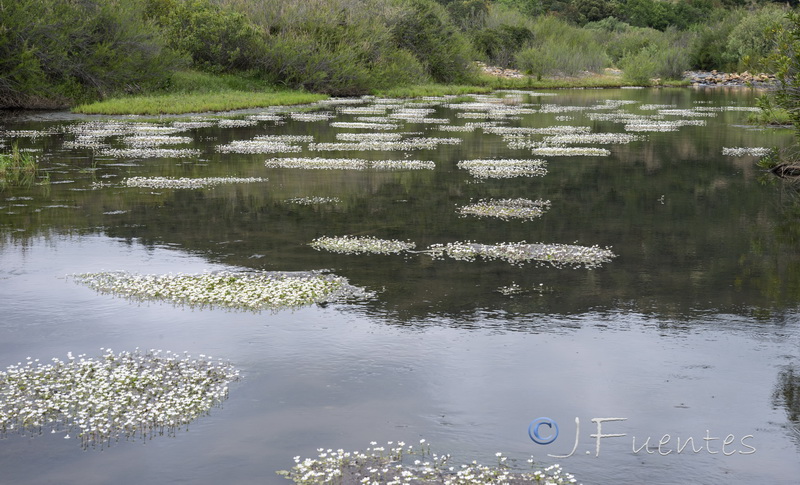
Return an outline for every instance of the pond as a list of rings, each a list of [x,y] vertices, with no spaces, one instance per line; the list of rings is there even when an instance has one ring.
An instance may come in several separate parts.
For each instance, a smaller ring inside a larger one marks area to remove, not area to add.
[[[29,185],[4,187],[0,195],[0,369],[39,359],[151,349],[218,357],[238,368],[241,379],[230,383],[228,398],[170,436],[134,437],[84,449],[78,439],[44,429],[5,433],[0,442],[2,480],[19,484],[218,484],[291,483],[274,472],[292,468],[294,456],[315,457],[319,448],[363,450],[373,442],[428,440],[435,452],[453,454],[453,463],[496,463],[500,451],[518,468],[557,463],[584,483],[794,483],[800,472],[800,202],[797,190],[755,166],[763,149],[790,146],[794,137],[789,130],[754,128],[745,122],[758,93],[747,90],[623,89],[496,93],[484,96],[398,100],[367,98],[332,100],[310,106],[155,119],[78,116],[65,113],[5,113],[0,120],[0,149],[7,154],[14,143],[40,160],[40,174]],[[76,274],[158,275],[214,273],[339,277],[355,290],[341,298],[262,307],[122,294],[85,284]],[[398,251],[385,254],[338,252],[312,242],[342,236],[396,241]],[[550,419],[538,435],[556,440],[537,445],[528,426],[542,416]],[[589,250],[594,260],[568,259]]]

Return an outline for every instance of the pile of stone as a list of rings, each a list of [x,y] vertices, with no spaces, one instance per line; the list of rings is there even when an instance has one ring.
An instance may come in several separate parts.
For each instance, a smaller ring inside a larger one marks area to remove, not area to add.
[[[483,73],[488,74],[494,76],[505,78],[521,78],[526,77],[522,72],[516,69],[510,69],[494,66],[489,66],[482,62],[476,61],[475,64]]]
[[[689,80],[693,86],[749,86],[763,88],[773,87],[777,85],[778,81],[774,75],[762,73],[753,74],[746,71],[742,73],[727,73],[714,71],[688,71],[684,73],[684,79]]]

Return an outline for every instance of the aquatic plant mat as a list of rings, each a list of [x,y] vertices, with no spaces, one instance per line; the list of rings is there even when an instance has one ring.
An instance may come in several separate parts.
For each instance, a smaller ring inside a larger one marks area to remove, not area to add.
[[[195,358],[185,353],[180,355],[156,350],[113,353],[112,349],[102,349],[104,354],[96,359],[69,354],[66,361],[54,358],[46,365],[28,357],[26,362],[10,366],[0,374],[0,438],[12,432],[35,435],[48,431],[52,434],[63,433],[65,439],[79,439],[84,449],[90,446],[108,446],[113,441],[135,438],[148,439],[158,434],[172,436],[228,397],[228,383],[238,380],[239,372],[228,363],[203,355]]]
[[[473,261],[478,257],[488,260],[496,259],[505,261],[514,265],[522,265],[528,262],[532,262],[543,265],[547,264],[557,267],[583,267],[590,269],[600,267],[603,263],[610,262],[616,255],[608,248],[601,248],[595,245],[590,247],[564,244],[546,244],[540,243],[530,244],[525,242],[513,243],[501,243],[493,245],[480,244],[467,241],[431,245],[427,252],[435,258],[442,258],[446,255],[454,259],[465,261]]]
[[[386,240],[373,237],[339,236],[323,236],[312,241],[309,245],[315,249],[345,254],[360,254],[364,253],[379,254],[395,254],[414,249],[417,245],[413,242],[394,240]]]
[[[470,485],[503,483],[518,485],[541,484],[558,485],[573,484],[577,482],[573,475],[564,472],[558,464],[542,469],[533,469],[533,458],[527,460],[531,467],[531,471],[514,470],[508,464],[508,458],[496,452],[497,464],[492,466],[482,465],[475,461],[458,466],[451,464],[451,456],[434,454],[423,438],[418,447],[406,446],[404,442],[388,442],[386,446],[379,446],[374,442],[364,451],[346,452],[342,449],[318,449],[318,457],[302,459],[298,456],[294,457],[296,465],[290,470],[277,473],[297,484],[310,485],[334,484],[349,485],[353,484],[386,485],[414,484],[419,485]]]
[[[374,295],[364,289],[352,286],[344,277],[318,272],[240,272],[220,271],[211,273],[195,274],[139,275],[122,272],[89,273],[73,275],[74,280],[102,293],[107,293],[137,300],[160,300],[193,307],[219,307],[231,309],[255,311],[294,308],[317,303],[326,303],[368,298]]]

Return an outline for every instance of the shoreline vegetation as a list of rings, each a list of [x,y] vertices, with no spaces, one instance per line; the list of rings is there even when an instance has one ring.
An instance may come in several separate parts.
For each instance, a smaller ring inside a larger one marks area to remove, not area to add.
[[[308,103],[328,97],[381,96],[386,97],[463,96],[503,89],[607,88],[690,85],[685,72],[786,73],[787,58],[793,58],[796,22],[792,7],[762,0],[745,3],[739,0],[561,0],[315,0],[310,2],[235,0],[89,0],[75,4],[54,0],[21,0],[0,3],[5,35],[0,36],[0,109],[70,109],[79,113],[146,115],[198,113]],[[517,72],[510,77],[496,73]]]

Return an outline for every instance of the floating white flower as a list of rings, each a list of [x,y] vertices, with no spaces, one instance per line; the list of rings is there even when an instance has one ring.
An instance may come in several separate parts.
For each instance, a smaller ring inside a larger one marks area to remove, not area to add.
[[[191,142],[192,138],[188,137],[169,135],[159,134],[151,135],[138,134],[121,139],[122,142],[129,146],[136,148],[147,147],[153,147],[163,145],[185,144]]]
[[[376,254],[395,254],[410,250],[416,247],[415,243],[408,241],[377,239],[379,238],[369,236],[361,237],[347,235],[345,236],[324,236],[313,240],[309,245],[316,250],[326,250],[332,252],[346,254],[361,254],[365,253]]]
[[[248,127],[257,125],[257,120],[249,119],[222,119],[218,121],[218,126],[222,128],[227,128]]]
[[[121,272],[93,273],[74,275],[76,281],[102,293],[109,293],[136,300],[161,300],[192,307],[218,307],[249,311],[276,310],[298,307],[318,303],[343,301],[354,298],[364,298],[372,296],[367,290],[349,285],[346,278],[317,272],[293,273],[219,271],[219,272],[199,274],[138,275]]]
[[[468,160],[458,162],[457,167],[468,170],[470,174],[477,178],[510,178],[526,176],[543,176],[547,174],[547,161],[539,159],[481,159],[477,160]]]
[[[256,139],[254,140],[234,140],[224,145],[220,145],[216,147],[219,152],[224,153],[256,154],[269,153],[279,153],[298,152],[302,150],[301,146],[290,144],[292,143],[280,140],[264,139]]]
[[[446,255],[454,259],[466,261],[473,261],[478,257],[489,260],[499,259],[515,265],[521,265],[528,262],[535,262],[539,264],[549,264],[555,267],[578,267],[583,266],[591,270],[609,261],[617,256],[608,248],[592,247],[562,244],[548,244],[540,243],[530,244],[525,242],[513,243],[502,243],[491,245],[475,243],[467,241],[432,245],[427,251],[435,258],[441,258]]]
[[[607,149],[602,148],[582,147],[539,147],[532,150],[533,155],[552,156],[609,156],[611,152]]]
[[[312,113],[290,113],[289,116],[293,121],[308,122],[326,121],[336,116],[332,113],[328,112],[314,112]]]
[[[264,166],[271,168],[325,169],[364,170],[368,169],[389,170],[408,170],[431,169],[435,168],[434,162],[430,161],[406,160],[387,160],[371,161],[363,159],[337,158],[339,159],[317,158],[274,158],[266,161]]]
[[[762,147],[722,147],[722,154],[728,156],[754,156],[761,157],[765,156],[769,154],[771,150],[770,148]]]
[[[402,133],[336,133],[336,139],[338,140],[352,142],[383,141],[398,141],[402,139],[403,135]]]
[[[495,217],[506,220],[514,218],[530,220],[541,217],[550,207],[552,203],[548,200],[533,200],[521,198],[514,199],[494,199],[482,200],[476,203],[461,207],[458,212],[463,215],[472,215],[480,217]]]
[[[192,158],[198,156],[201,152],[197,149],[178,149],[156,148],[129,148],[125,149],[104,149],[99,152],[99,156],[107,156],[117,158]]]
[[[382,130],[393,130],[399,128],[399,125],[395,124],[374,123],[358,122],[331,122],[330,127],[341,128],[363,129]]]
[[[163,177],[131,177],[123,180],[122,184],[128,187],[136,187],[166,189],[166,188],[179,189],[196,189],[223,184],[240,183],[247,183],[266,182],[268,179],[252,177],[245,178],[229,177],[188,178],[179,178],[175,179]]]
[[[456,468],[450,464],[451,456],[433,453],[429,444],[422,438],[417,449],[402,442],[388,442],[386,446],[379,446],[373,441],[365,451],[346,452],[342,449],[317,449],[318,455],[314,458],[301,459],[300,455],[293,458],[295,464],[291,470],[281,471],[277,473],[299,485],[323,485],[337,483],[347,483],[369,485],[395,485],[408,484],[431,485],[437,484],[448,485],[542,484],[553,485],[573,485],[576,481],[574,476],[563,471],[559,465],[552,465],[543,470],[528,472],[513,471],[507,464],[509,458],[500,453],[496,453],[497,465],[493,466],[482,465],[475,460]]]
[[[310,197],[303,197],[287,199],[287,202],[302,205],[316,205],[321,204],[338,203],[342,201],[338,198],[334,197],[308,196]]]
[[[107,445],[122,438],[148,438],[165,433],[172,436],[228,397],[228,383],[239,379],[239,372],[229,364],[202,355],[198,358],[153,350],[115,353],[109,349],[100,349],[105,351],[100,359],[69,355],[66,362],[53,358],[50,364],[41,364],[28,358],[27,363],[9,367],[0,374],[0,436],[14,430],[23,433],[40,434],[43,428],[51,428],[51,433],[65,432],[65,439],[73,432],[84,448]]]

